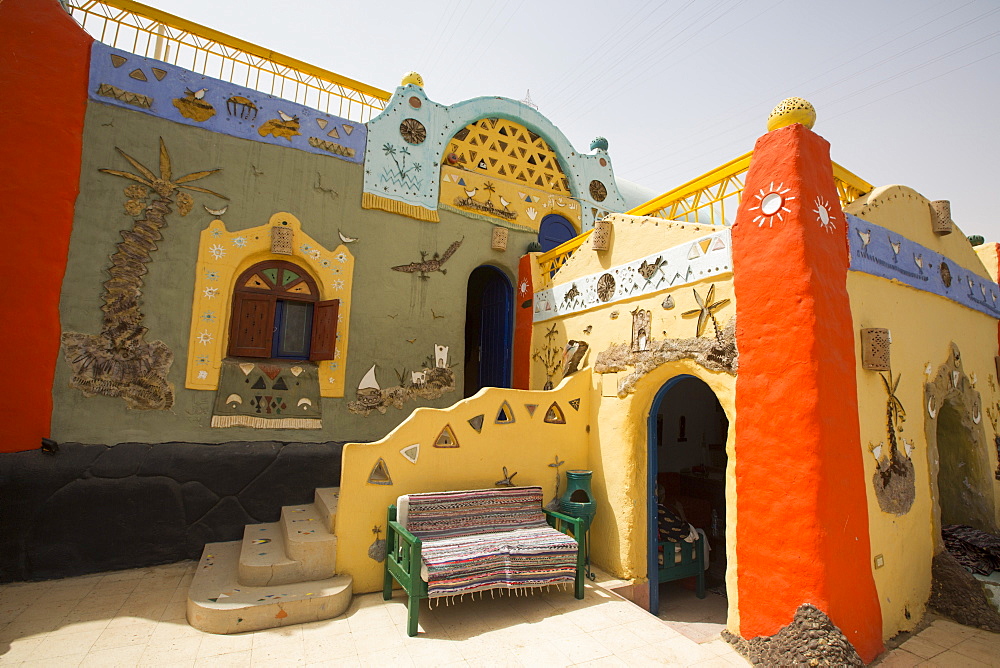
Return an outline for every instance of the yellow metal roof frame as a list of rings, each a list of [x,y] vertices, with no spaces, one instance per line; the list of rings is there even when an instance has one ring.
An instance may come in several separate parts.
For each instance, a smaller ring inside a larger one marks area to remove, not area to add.
[[[268,49],[169,13],[132,0],[101,0],[97,2],[83,2],[79,8],[84,10],[89,5],[102,4],[119,8],[158,22],[245,52],[258,57],[355,90],[363,94],[385,101],[391,97],[391,93],[350,78]]]

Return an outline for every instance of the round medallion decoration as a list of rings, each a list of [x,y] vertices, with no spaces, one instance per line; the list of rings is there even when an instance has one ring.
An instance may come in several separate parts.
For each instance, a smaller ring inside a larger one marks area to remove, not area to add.
[[[615,279],[611,274],[605,273],[598,279],[597,286],[597,295],[602,302],[608,302],[613,297],[615,290]]]
[[[420,98],[416,96],[411,96],[408,101],[411,107],[419,109],[422,105],[422,102]]]
[[[601,182],[597,180],[592,180],[589,187],[590,193],[593,199],[598,202],[601,202],[605,200],[608,194],[606,186]]]
[[[425,126],[419,121],[409,118],[402,121],[399,129],[400,133],[404,140],[411,144],[419,144],[425,141],[427,136]]]

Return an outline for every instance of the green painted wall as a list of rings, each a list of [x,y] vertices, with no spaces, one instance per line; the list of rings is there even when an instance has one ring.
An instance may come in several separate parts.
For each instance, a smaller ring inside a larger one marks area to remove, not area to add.
[[[506,253],[490,250],[491,224],[441,210],[438,224],[360,208],[364,167],[344,161],[217,134],[94,102],[88,105],[84,137],[81,183],[60,307],[62,331],[100,332],[102,285],[121,230],[131,227],[132,220],[124,211],[126,179],[97,172],[103,168],[136,172],[115,150],[117,146],[156,173],[160,136],[170,153],[175,175],[218,168],[223,170],[194,183],[230,197],[229,209],[222,217],[230,231],[264,225],[272,213],[286,210],[301,219],[304,231],[331,250],[339,244],[338,229],[360,240],[349,247],[356,259],[345,397],[323,399],[323,430],[268,430],[209,427],[215,393],[183,388],[199,234],[213,218],[202,205],[218,208],[224,203],[209,194],[193,193],[194,209],[183,218],[174,206],[144,279],[143,300],[147,341],[162,340],[175,354],[169,377],[175,388],[174,406],[164,411],[128,410],[123,399],[98,396],[88,398],[69,386],[70,366],[60,358],[53,390],[52,438],[90,443],[259,440],[288,441],[373,440],[384,436],[418,406],[447,407],[462,398],[466,288],[469,274],[482,263],[498,266],[515,284],[517,261],[535,235],[511,230]],[[364,417],[346,410],[360,379],[375,362],[383,389],[398,383],[393,369],[417,370],[436,344],[447,345],[456,376],[456,390],[432,401],[419,400]],[[447,274],[435,273],[427,280],[389,268],[419,260],[421,251],[441,253],[462,236],[465,241],[446,264]],[[40,220],[38,242],[44,243],[44,228]]]

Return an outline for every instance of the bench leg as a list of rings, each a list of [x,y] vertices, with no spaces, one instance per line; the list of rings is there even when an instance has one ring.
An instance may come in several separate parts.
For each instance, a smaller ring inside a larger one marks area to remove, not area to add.
[[[698,571],[697,577],[696,594],[699,599],[703,599],[706,597],[705,588],[705,572],[703,568]]]
[[[418,631],[418,616],[419,612],[420,598],[413,596],[409,596],[407,606],[407,632],[409,637],[413,637],[417,635]]]
[[[387,601],[392,598],[392,594],[393,578],[387,567],[384,571],[383,590],[383,599]]]

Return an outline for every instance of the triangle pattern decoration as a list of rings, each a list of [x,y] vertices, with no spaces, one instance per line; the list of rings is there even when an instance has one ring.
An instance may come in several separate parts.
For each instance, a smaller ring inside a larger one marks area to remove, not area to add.
[[[548,192],[564,193],[568,190],[565,186],[567,181],[556,154],[544,140],[518,123],[505,119],[480,119],[457,132],[451,139],[452,151],[460,156],[468,155],[470,162],[486,175],[510,177],[527,182],[533,182]],[[532,173],[525,177],[523,168],[530,163],[541,175]],[[512,145],[512,140],[526,144],[530,143],[527,137],[531,137],[532,150]]]
[[[477,433],[481,433],[484,421],[484,416],[485,415],[481,414],[469,419],[468,422],[473,428]]]
[[[546,412],[544,420],[545,423],[554,424],[564,424],[566,423],[564,415],[562,410],[559,406],[557,402],[553,402]]]
[[[512,410],[508,402],[504,401],[497,413],[495,424],[511,424],[515,422],[515,418]]]
[[[321,130],[326,128],[328,124],[328,120],[326,119],[319,118],[315,119],[317,124]]]
[[[538,406],[538,404],[524,404],[525,407],[528,412],[530,417],[533,417],[534,413]]]
[[[434,442],[434,447],[439,448],[456,448],[460,447],[459,443],[450,425],[446,424]]]
[[[712,239],[706,239],[699,242],[699,245],[703,253],[707,253],[711,244]]]
[[[714,251],[719,250],[725,249],[726,245],[721,236],[715,238],[714,242],[711,249]]]
[[[162,81],[167,75],[167,71],[159,68],[153,67],[151,69],[152,73],[153,71],[154,76],[158,81]]]
[[[691,245],[687,258],[688,259],[695,259],[701,256],[701,252],[697,243]]]
[[[568,402],[574,410],[579,411],[581,400],[580,398],[575,398],[577,399],[573,399]]]
[[[417,464],[419,455],[420,445],[421,444],[417,443],[405,447],[400,450],[400,454],[409,461],[414,464]]]
[[[126,61],[127,63],[127,58],[117,54],[110,54],[110,58],[112,62],[113,67],[118,68],[122,66]]]
[[[383,458],[380,457],[371,471],[367,481],[369,484],[384,485],[392,485],[392,481],[386,464]]]

